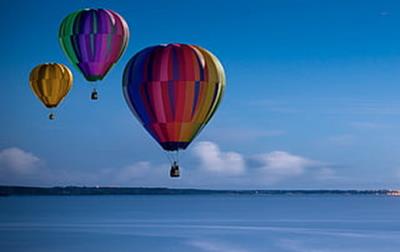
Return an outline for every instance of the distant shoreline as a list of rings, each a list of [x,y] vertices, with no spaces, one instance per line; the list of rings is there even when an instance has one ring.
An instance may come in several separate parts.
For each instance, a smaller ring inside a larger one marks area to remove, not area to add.
[[[19,186],[0,186],[0,196],[52,196],[97,195],[365,195],[388,196],[400,196],[400,190],[394,190],[385,189],[379,190],[275,190],[234,190],[200,189],[195,189],[159,188],[149,187],[151,188],[141,187],[97,187],[73,186],[41,187]]]

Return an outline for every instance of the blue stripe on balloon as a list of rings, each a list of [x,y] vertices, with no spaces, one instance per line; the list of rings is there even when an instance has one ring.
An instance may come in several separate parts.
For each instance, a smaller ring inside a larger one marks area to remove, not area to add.
[[[172,47],[172,56],[173,68],[172,66],[173,70],[173,80],[176,81],[174,80],[179,80],[179,63],[177,54],[176,49],[175,47]]]
[[[195,84],[194,99],[194,100],[192,108],[191,116],[192,118],[195,112],[195,110],[197,106],[200,90],[200,81],[195,81],[194,86]]]

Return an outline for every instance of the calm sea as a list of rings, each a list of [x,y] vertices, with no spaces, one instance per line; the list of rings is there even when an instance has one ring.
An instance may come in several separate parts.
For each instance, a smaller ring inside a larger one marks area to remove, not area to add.
[[[387,251],[396,252],[400,251],[400,198],[380,196],[236,196],[219,195],[214,196],[176,196],[68,196],[48,197],[44,196],[26,197],[0,197],[0,251],[81,252],[154,252],[160,251],[183,252],[195,251],[242,252],[256,251],[327,252],[363,252],[372,251],[383,252]]]

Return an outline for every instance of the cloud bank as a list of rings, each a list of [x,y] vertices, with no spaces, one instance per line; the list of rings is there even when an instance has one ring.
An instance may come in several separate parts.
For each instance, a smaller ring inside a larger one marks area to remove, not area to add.
[[[293,179],[311,182],[331,180],[336,178],[334,170],[322,162],[284,151],[274,151],[248,155],[233,151],[226,151],[220,148],[216,143],[209,141],[197,142],[186,154],[188,158],[182,164],[182,179],[169,179],[169,165],[165,163],[156,163],[145,160],[131,163],[121,167],[116,167],[89,169],[82,167],[78,169],[69,169],[57,167],[53,169],[43,166],[44,161],[32,153],[15,147],[0,150],[0,183],[8,182],[14,184],[29,183],[33,182],[34,185],[85,185],[92,186],[96,185],[115,186],[191,187],[206,188],[268,188],[268,186],[279,186]]]

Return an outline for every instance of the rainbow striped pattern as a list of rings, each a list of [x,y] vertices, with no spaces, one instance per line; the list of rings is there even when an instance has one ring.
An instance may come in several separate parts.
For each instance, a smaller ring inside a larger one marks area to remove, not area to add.
[[[136,54],[126,65],[123,78],[123,90],[125,98],[133,113],[157,142],[167,151],[174,151],[187,148],[190,143],[209,121],[216,110],[222,98],[225,85],[225,76],[223,68],[218,59],[208,51],[198,46],[182,44],[156,45],[146,48]]]
[[[127,24],[123,18],[118,14],[110,10],[102,9],[85,9],[73,13],[69,15],[62,21],[59,32],[59,41],[65,53],[70,60],[80,71],[88,81],[93,81],[102,80],[107,73],[122,55],[127,45],[129,37],[129,29]]]

